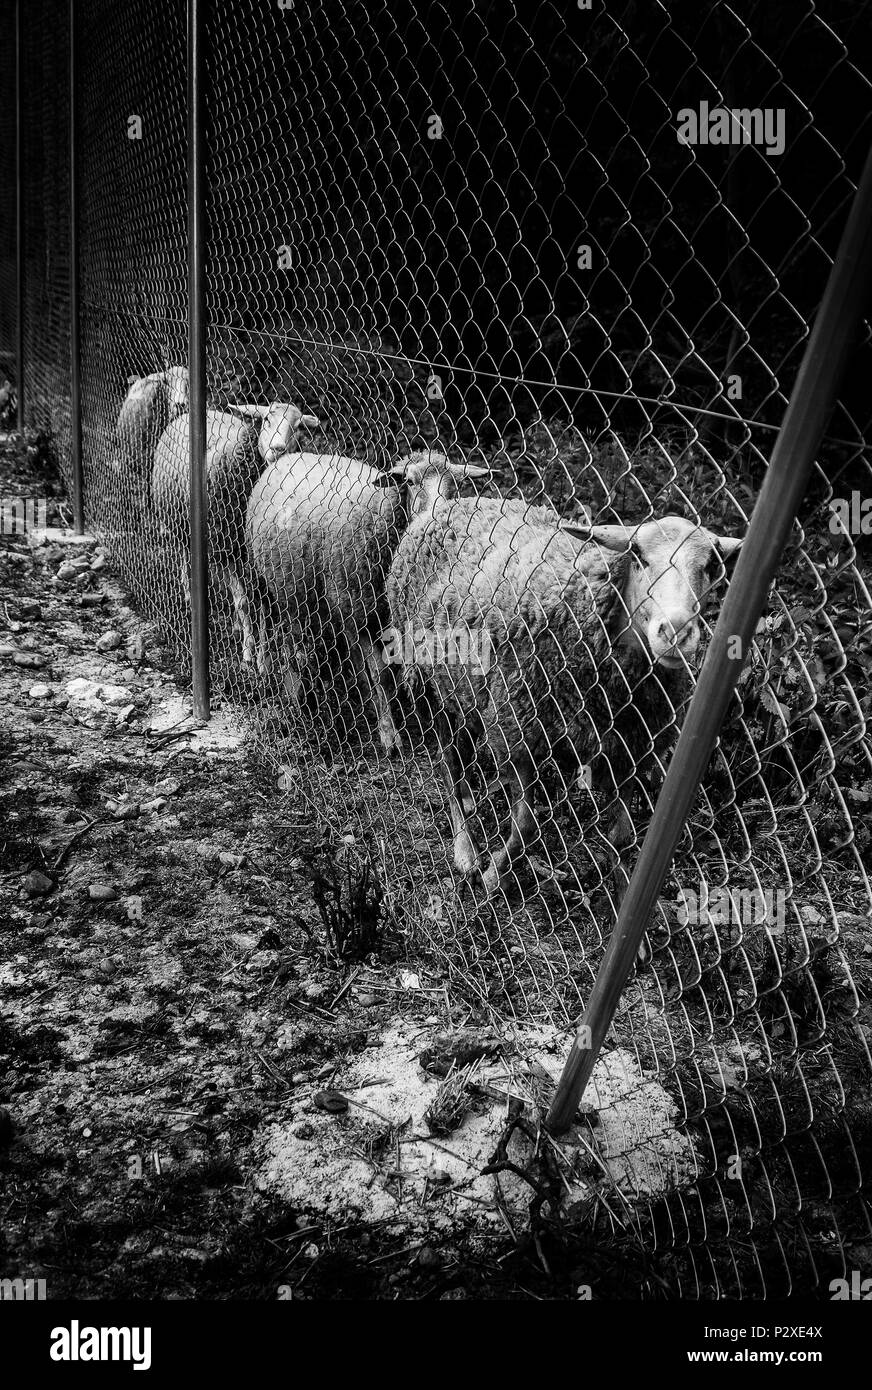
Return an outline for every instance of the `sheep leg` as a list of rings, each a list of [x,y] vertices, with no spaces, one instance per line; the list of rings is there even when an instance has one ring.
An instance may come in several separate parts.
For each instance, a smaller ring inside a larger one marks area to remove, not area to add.
[[[234,629],[242,633],[242,661],[247,667],[256,663],[258,648],[252,617],[252,608],[244,584],[238,575],[229,568],[214,566],[215,576],[224,582],[230,593],[234,609]]]
[[[290,632],[283,637],[282,646],[283,659],[282,684],[289,699],[300,709],[302,704],[303,686],[303,670],[307,659],[303,641],[302,627],[298,621],[289,622]]]
[[[364,631],[359,638],[363,659],[364,668],[367,675],[371,693],[377,712],[379,736],[382,747],[385,753],[390,756],[401,748],[400,737],[393,718],[388,694],[385,683],[385,669],[380,659],[371,636]]]
[[[442,757],[453,838],[453,855],[455,867],[463,875],[471,874],[479,867],[479,854],[467,824],[467,813],[464,805],[469,799],[469,785],[461,758],[454,743],[450,726],[444,715],[437,719],[436,731]]]
[[[273,668],[273,661],[269,641],[271,626],[267,602],[262,598],[258,606],[259,620],[259,636],[256,663],[256,668],[259,675],[266,676],[270,674]]]
[[[534,809],[535,787],[537,772],[532,757],[525,752],[514,757],[511,765],[518,783],[520,793],[511,807],[511,831],[503,849],[493,854],[483,877],[484,886],[488,895],[494,893],[501,885],[514,864],[524,857],[541,834]]]

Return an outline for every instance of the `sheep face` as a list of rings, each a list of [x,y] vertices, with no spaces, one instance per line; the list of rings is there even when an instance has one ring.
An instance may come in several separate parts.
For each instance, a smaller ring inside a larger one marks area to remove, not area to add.
[[[261,420],[258,442],[259,453],[267,464],[272,464],[289,451],[291,443],[299,429],[304,426],[316,430],[320,425],[320,421],[312,415],[304,414],[295,404],[275,402],[269,406],[250,404],[243,405],[231,404],[229,408],[240,414],[257,417]]]
[[[166,385],[168,402],[173,416],[189,409],[189,374],[186,367],[171,367],[162,375]]]
[[[622,645],[641,647],[656,664],[666,669],[683,669],[697,654],[702,637],[701,610],[706,594],[723,574],[724,562],[739,549],[741,538],[720,537],[676,515],[647,521],[637,528],[619,525],[570,528],[576,534],[595,541],[607,548],[630,553],[630,568],[622,597],[627,613],[627,624],[619,640]]]
[[[158,387],[162,391],[170,411],[171,419],[189,408],[189,375],[187,367],[173,366],[164,371],[141,377],[132,374],[128,379],[128,388],[127,399],[132,400],[149,397]]]
[[[491,476],[491,470],[485,467],[449,462],[443,453],[436,450],[420,450],[403,458],[390,469],[390,474],[404,479],[409,490],[409,515],[413,516],[432,512],[438,499],[449,500],[458,495],[460,483],[465,479],[477,479]]]

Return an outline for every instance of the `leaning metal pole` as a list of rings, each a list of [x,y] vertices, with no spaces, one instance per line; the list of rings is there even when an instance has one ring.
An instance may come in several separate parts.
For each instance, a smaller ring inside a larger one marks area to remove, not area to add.
[[[870,151],[739,558],[681,733],[620,911],[545,1123],[556,1134],[568,1128],[592,1073],[713,750],[794,519],[802,500],[872,282],[872,155]],[[738,637],[741,656],[732,656]]]
[[[190,395],[190,483],[191,641],[193,712],[197,719],[208,720],[210,712],[209,654],[209,598],[207,553],[208,531],[208,504],[206,484],[206,367],[205,260],[204,113],[203,4],[200,0],[187,0],[187,24],[188,164],[187,171],[188,225],[188,319]]]

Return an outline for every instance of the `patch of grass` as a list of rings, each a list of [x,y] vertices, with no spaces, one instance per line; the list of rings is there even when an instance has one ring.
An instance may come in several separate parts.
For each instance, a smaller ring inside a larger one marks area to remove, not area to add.
[[[314,901],[319,915],[322,934],[320,940],[315,928],[298,915],[296,920],[309,939],[334,962],[349,963],[363,960],[381,949],[384,935],[384,889],[369,853],[359,856],[346,846],[335,854],[324,851],[311,861],[309,868]]]

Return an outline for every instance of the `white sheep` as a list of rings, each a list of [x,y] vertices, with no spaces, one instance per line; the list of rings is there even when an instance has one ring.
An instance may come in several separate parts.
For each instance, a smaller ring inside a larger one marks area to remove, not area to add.
[[[434,495],[455,496],[459,478],[481,476],[489,471],[450,463],[442,453],[422,450],[400,460],[387,474],[361,461],[339,455],[290,453],[265,470],[250,495],[245,532],[251,564],[266,587],[291,643],[284,648],[289,669],[287,687],[295,699],[299,694],[303,668],[317,654],[334,657],[336,666],[351,666],[357,686],[369,690],[376,708],[380,741],[387,754],[398,748],[399,740],[384,682],[384,662],[378,645],[385,617],[385,579],[395,545],[408,516]]]
[[[248,498],[262,468],[286,452],[300,427],[318,428],[319,421],[290,403],[267,405],[233,405],[227,411],[206,411],[206,467],[208,510],[209,559],[211,574],[229,590],[235,612],[235,624],[242,634],[242,661],[248,665],[256,660],[258,645],[249,597],[250,581],[244,542],[244,522]],[[154,512],[170,538],[183,548],[182,584],[190,602],[188,571],[190,476],[189,472],[190,416],[185,414],[172,421],[162,435],[155,450],[152,477],[152,492]]]
[[[479,872],[482,860],[470,824],[473,782],[483,786],[482,772],[496,763],[498,780],[510,786],[511,827],[482,873],[486,891],[493,894],[542,834],[535,807],[545,763],[569,750],[580,764],[605,766],[622,809],[609,837],[617,847],[634,837],[621,793],[663,755],[677,730],[676,710],[686,694],[688,667],[701,642],[701,603],[742,541],[718,536],[673,515],[637,526],[562,526],[556,512],[512,499],[438,500],[431,510],[415,519],[401,538],[388,576],[387,593],[393,627],[440,637],[439,643],[419,642],[414,658],[404,660],[408,680],[426,679],[437,706],[436,730],[446,771],[455,865],[464,875]],[[445,643],[446,633],[475,639]]]
[[[116,452],[114,468],[147,511],[150,504],[150,486],[155,450],[161,437],[173,419],[188,408],[189,394],[189,375],[186,367],[175,366],[144,377],[132,376],[128,379],[128,391],[117,418],[115,433]]]

